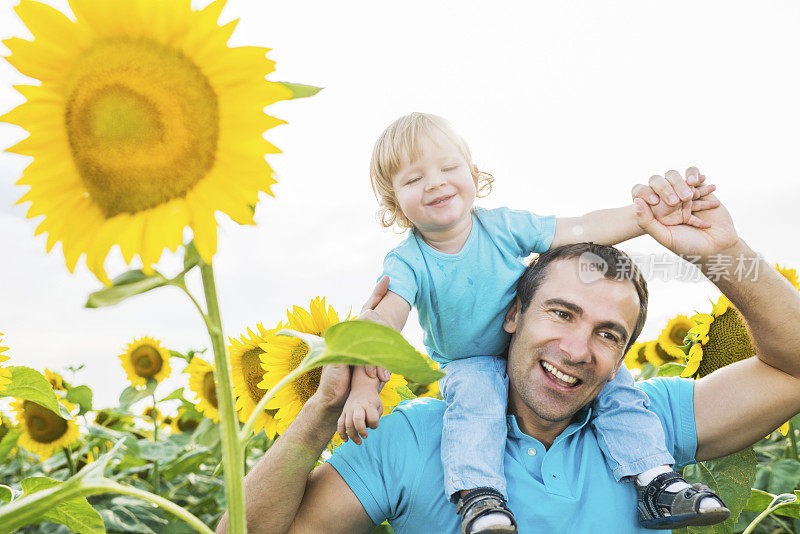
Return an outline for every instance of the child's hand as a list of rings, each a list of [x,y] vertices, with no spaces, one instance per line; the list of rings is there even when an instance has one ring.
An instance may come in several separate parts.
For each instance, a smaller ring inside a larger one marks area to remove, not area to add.
[[[705,176],[700,174],[696,168],[690,167],[686,172],[686,180],[675,170],[668,171],[664,176],[651,176],[648,186],[637,184],[632,190],[632,199],[640,198],[652,206],[652,211],[655,219],[665,226],[670,226],[686,224],[700,228],[707,228],[711,225],[697,217],[692,213],[719,207],[719,201],[715,199],[709,201],[703,198],[715,190],[715,186],[711,184],[705,184]]]
[[[361,444],[363,438],[367,438],[367,428],[377,428],[379,419],[383,413],[383,406],[378,394],[385,382],[377,378],[368,376],[364,367],[357,366],[353,368],[350,392],[338,421],[337,426],[338,433],[343,441],[353,440],[357,445]]]

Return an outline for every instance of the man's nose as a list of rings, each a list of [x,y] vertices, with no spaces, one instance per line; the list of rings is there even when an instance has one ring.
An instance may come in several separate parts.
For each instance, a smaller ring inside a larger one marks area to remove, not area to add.
[[[591,359],[591,355],[589,345],[590,337],[590,333],[579,328],[576,328],[562,337],[559,344],[559,348],[568,358],[570,362],[577,363],[586,363]]]

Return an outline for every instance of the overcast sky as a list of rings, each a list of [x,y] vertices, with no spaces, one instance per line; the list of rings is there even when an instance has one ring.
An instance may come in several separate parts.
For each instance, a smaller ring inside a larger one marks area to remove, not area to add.
[[[272,2],[230,0],[221,19],[242,18],[229,44],[267,46],[278,66],[270,79],[315,85],[326,88],[314,98],[274,104],[268,112],[289,122],[266,134],[285,153],[269,158],[279,177],[275,199],[265,197],[257,208],[257,227],[240,227],[221,215],[219,249],[214,262],[225,333],[232,336],[261,321],[270,326],[285,317],[285,309],[321,294],[341,313],[359,309],[379,271],[384,254],[405,237],[379,227],[367,166],[375,138],[394,118],[412,111],[434,112],[449,119],[470,144],[476,164],[496,177],[494,192],[479,205],[504,206],[564,216],[628,204],[630,186],[669,169],[697,165],[718,188],[718,196],[729,207],[740,234],[769,260],[800,268],[798,238],[800,86],[800,4],[789,1],[738,2],[652,1],[487,2],[483,1],[379,0]],[[32,237],[37,221],[25,219],[25,206],[13,206],[24,190],[15,184],[27,159],[0,153],[0,330],[14,364],[61,370],[67,365],[88,364],[75,381],[93,387],[97,406],[113,404],[125,381],[117,356],[132,338],[150,334],[177,351],[209,346],[208,336],[193,306],[174,288],[163,289],[106,309],[83,309],[86,296],[100,285],[82,266],[70,276],[59,248],[46,255],[44,236]],[[641,340],[653,338],[674,314],[708,310],[708,300],[719,294],[711,284],[652,280],[650,314]],[[0,60],[0,113],[23,101],[9,85],[27,80]],[[11,8],[17,2],[0,0],[0,38],[29,35]],[[640,237],[622,246],[631,253],[661,253],[662,248]],[[19,128],[0,123],[0,147],[8,147],[26,134]],[[421,332],[413,316],[403,333],[421,349]],[[164,256],[161,265],[169,273],[180,258]],[[115,255],[107,265],[118,271],[124,267]],[[66,11],[64,1],[51,3]],[[191,286],[201,294],[196,278]]]

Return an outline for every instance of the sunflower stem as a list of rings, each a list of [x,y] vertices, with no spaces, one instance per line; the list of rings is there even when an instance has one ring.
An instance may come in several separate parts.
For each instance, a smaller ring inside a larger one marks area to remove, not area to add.
[[[156,442],[158,438],[158,430],[157,407],[157,400],[155,396],[155,389],[152,394],[153,404],[152,411],[152,415],[154,428],[153,437],[153,441]]]
[[[66,446],[62,448],[65,456],[69,471],[70,477],[75,475],[76,472],[74,463],[69,450]]]
[[[166,499],[146,491],[134,487],[122,485],[114,481],[104,478],[94,481],[86,481],[72,478],[57,486],[41,490],[0,507],[0,523],[5,531],[11,532],[26,525],[40,522],[43,515],[52,509],[60,503],[72,498],[108,493],[115,493],[128,495],[151,502],[171,513],[186,522],[197,531],[206,534],[213,534],[211,530],[198,518],[186,510]]]
[[[211,340],[215,358],[215,373],[217,381],[218,407],[220,418],[220,434],[222,447],[228,518],[228,532],[232,534],[246,534],[246,521],[243,480],[244,476],[243,451],[239,444],[239,437],[235,406],[230,363],[226,352],[212,266],[203,262],[201,268],[207,310],[208,310],[206,323]]]
[[[274,386],[264,395],[256,406],[246,424],[241,430],[239,434],[239,441],[243,450],[252,432],[259,414],[263,412],[266,405],[283,386],[293,381],[299,376],[309,371],[311,368],[301,365],[289,373]]]
[[[790,442],[789,457],[795,460],[800,460],[798,456],[798,452],[797,441],[795,434],[795,429],[794,424],[790,420],[788,433]]]

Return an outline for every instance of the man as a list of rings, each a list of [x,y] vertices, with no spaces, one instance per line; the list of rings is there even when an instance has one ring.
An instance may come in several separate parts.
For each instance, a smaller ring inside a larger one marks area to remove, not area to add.
[[[508,352],[509,428],[505,464],[510,505],[516,512],[520,532],[637,532],[635,486],[616,482],[603,461],[601,447],[587,423],[592,400],[618,369],[641,315],[642,296],[631,279],[601,278],[588,282],[579,269],[581,259],[566,254],[540,270],[528,295],[519,294],[507,314],[504,327],[512,336]],[[249,532],[367,532],[388,518],[397,532],[458,532],[458,518],[441,490],[443,477],[439,452],[442,403],[427,399],[411,401],[380,421],[380,427],[360,446],[345,444],[336,451],[330,461],[314,470],[315,462],[331,438],[347,394],[350,370],[346,365],[325,368],[318,391],[304,407],[297,419],[245,479]],[[699,380],[659,379],[640,384],[651,398],[651,408],[662,421],[670,451],[680,465],[727,455],[755,443],[800,410],[800,294],[761,260],[757,279],[720,278],[716,284],[746,318],[758,356],[733,364]],[[723,206],[697,214],[712,225],[704,230],[686,225],[666,227],[655,220],[650,206],[636,199],[640,227],[675,254],[699,256],[703,270],[723,258],[755,258],[757,254],[738,238],[727,210]],[[556,372],[573,382],[572,387],[551,378]],[[665,178],[671,180],[680,175],[671,170]],[[225,517],[217,532],[225,532]]]

